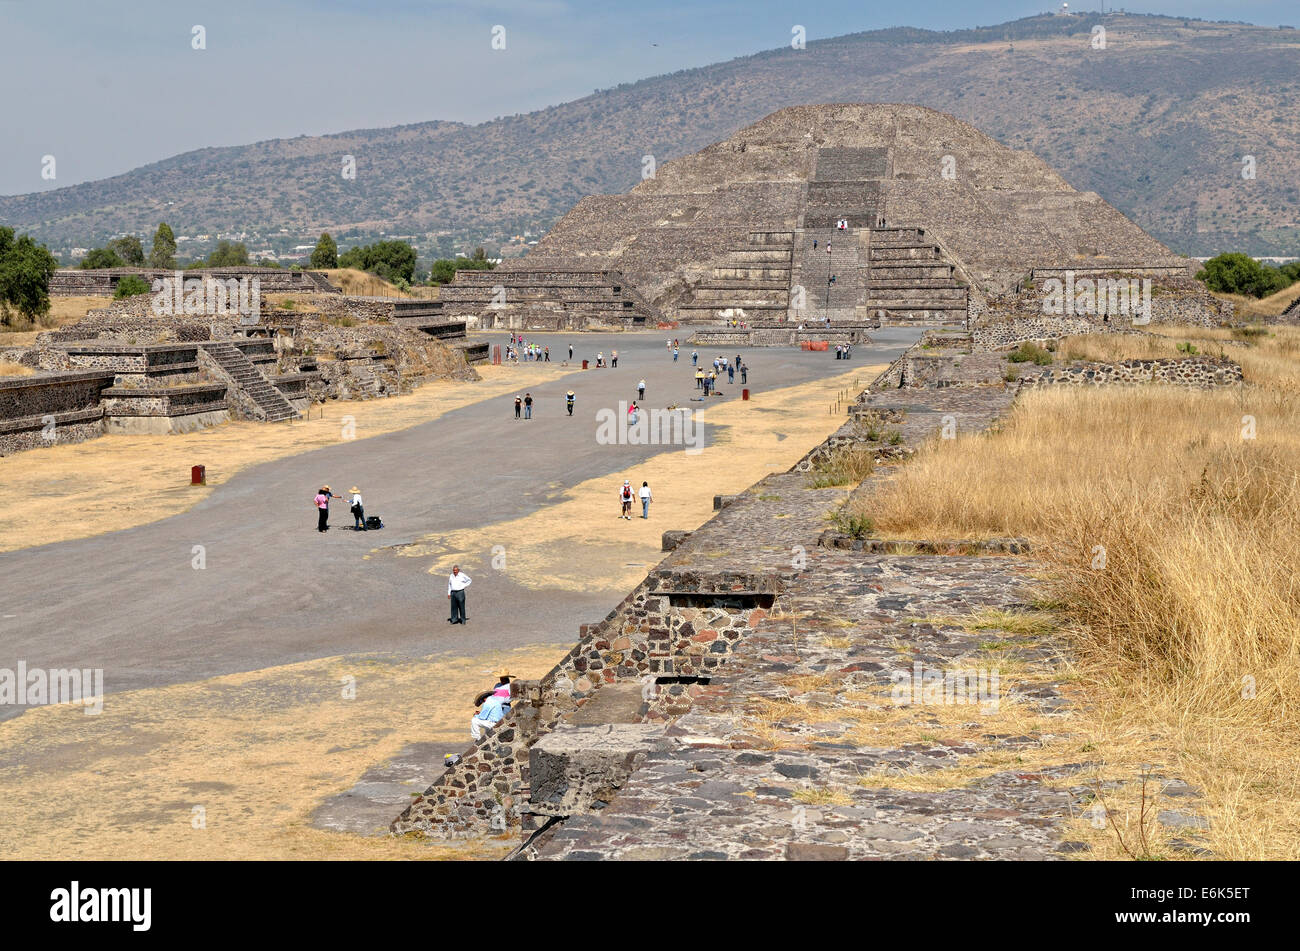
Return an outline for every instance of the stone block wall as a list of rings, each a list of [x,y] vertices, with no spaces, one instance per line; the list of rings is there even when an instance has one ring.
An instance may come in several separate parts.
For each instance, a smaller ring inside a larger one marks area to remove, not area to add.
[[[1020,386],[1037,386],[1060,385],[1089,386],[1160,383],[1199,388],[1208,388],[1237,385],[1243,382],[1242,367],[1230,360],[1205,356],[1194,356],[1186,358],[1131,360],[1111,364],[1103,363],[1079,363],[1049,367],[1034,375],[1023,377],[1019,382]]]
[[[726,572],[664,571],[655,571],[601,623],[584,629],[578,644],[538,683],[515,684],[520,701],[512,700],[512,711],[494,730],[473,746],[392,824],[392,832],[454,837],[519,827],[529,779],[527,749],[588,702],[605,686],[622,683],[650,685],[662,677],[672,681],[655,715],[661,717],[686,699],[685,691],[673,689],[716,672],[739,642],[766,613],[783,581],[773,576]]]
[[[59,372],[0,380],[0,455],[53,444],[79,442],[100,435],[103,430],[103,410],[100,404],[100,394],[114,383],[114,373],[102,370]]]

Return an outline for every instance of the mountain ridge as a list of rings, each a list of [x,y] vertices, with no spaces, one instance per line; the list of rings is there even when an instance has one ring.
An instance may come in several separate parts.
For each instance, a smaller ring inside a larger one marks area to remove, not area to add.
[[[470,124],[442,120],[192,150],[107,179],[29,195],[0,197],[0,221],[54,244],[98,242],[119,231],[149,234],[163,217],[183,232],[333,232],[336,236],[444,232],[470,240],[545,230],[584,195],[624,192],[640,180],[644,155],[661,162],[696,151],[785,106],[843,101],[913,103],[951,113],[1011,147],[1031,150],[1082,191],[1095,191],[1180,253],[1206,255],[1229,249],[1261,254],[1299,254],[1300,121],[1289,107],[1300,91],[1300,31],[1150,16],[1086,15],[1032,17],[997,26],[942,32],[897,28],[810,41],[806,50],[779,49],[620,85],[533,112]],[[1257,178],[1244,180],[1238,173],[1247,154],[1257,159]],[[356,179],[343,179],[340,164],[348,153],[356,158]],[[1106,49],[1093,49],[1096,26],[1106,30]]]

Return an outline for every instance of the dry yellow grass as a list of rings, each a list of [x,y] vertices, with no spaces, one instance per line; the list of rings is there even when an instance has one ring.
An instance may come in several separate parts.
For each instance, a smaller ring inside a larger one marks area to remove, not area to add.
[[[105,307],[113,301],[110,296],[79,296],[77,297],[52,297],[50,311],[44,316],[33,322],[22,322],[15,324],[0,324],[0,346],[17,345],[28,345],[35,342],[36,335],[45,330],[53,329],[82,319],[90,309]]]
[[[564,495],[528,516],[461,531],[430,536],[402,551],[407,556],[435,559],[430,573],[443,573],[467,551],[487,551],[499,543],[508,551],[511,576],[530,588],[606,587],[621,591],[636,585],[660,558],[662,533],[665,528],[692,530],[713,516],[712,495],[739,493],[770,472],[784,470],[795,463],[808,448],[838,428],[843,418],[817,411],[863,367],[845,374],[764,393],[748,401],[731,400],[700,411],[705,427],[726,426],[728,433],[711,432],[710,445],[699,453],[686,453],[679,446],[657,454],[624,474],[589,479],[573,486],[549,486]],[[648,520],[620,521],[614,490],[622,478],[649,482],[655,497]]]
[[[506,665],[520,677],[538,678],[566,653],[568,644],[541,645],[468,657],[333,657],[173,686],[114,693],[110,682],[101,715],[87,716],[78,705],[38,707],[0,725],[0,748],[24,751],[0,767],[0,859],[47,860],[74,855],[85,860],[424,859],[500,857],[517,839],[440,844],[377,835],[405,806],[382,810],[368,836],[314,828],[310,816],[321,802],[352,787],[370,769],[386,762],[411,743],[442,743],[454,748],[468,747],[472,696],[494,680],[493,670]],[[343,678],[355,678],[355,696],[344,697]],[[196,828],[194,807],[201,807],[203,822]]]
[[[1216,294],[1220,299],[1233,302],[1236,306],[1235,316],[1245,318],[1260,316],[1277,316],[1284,312],[1292,303],[1300,297],[1300,281],[1263,299],[1233,294]]]
[[[986,537],[1028,534],[1045,564],[1044,591],[1070,625],[1086,698],[1071,731],[1089,737],[1108,778],[1132,782],[1142,763],[1153,763],[1205,790],[1210,844],[1218,858],[1293,858],[1300,853],[1300,676],[1300,416],[1295,329],[1281,328],[1254,347],[1240,349],[1251,385],[1212,392],[1160,386],[1033,392],[1020,401],[996,432],[932,443],[875,496],[854,503],[882,532],[913,537]]]
[[[23,376],[31,375],[35,372],[32,368],[16,363],[4,360],[0,360],[0,377]]]
[[[373,274],[350,268],[321,270],[331,283],[340,288],[344,294],[362,296],[408,297],[414,296],[427,297],[436,297],[436,288],[419,287],[410,292],[402,292],[394,285]]]

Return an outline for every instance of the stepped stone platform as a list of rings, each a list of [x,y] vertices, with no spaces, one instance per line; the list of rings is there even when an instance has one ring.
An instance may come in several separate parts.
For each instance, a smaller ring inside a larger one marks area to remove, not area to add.
[[[428,314],[458,319],[477,330],[512,329],[552,330],[633,330],[663,322],[663,314],[636,291],[619,270],[585,270],[571,267],[509,268],[504,266],[492,271],[457,271],[454,281],[441,289],[438,300],[426,303]]]
[[[260,293],[342,293],[322,274],[310,271],[274,268],[234,267],[182,270],[183,279],[212,279],[220,281],[239,280],[244,278],[257,279]],[[101,269],[60,269],[51,276],[49,290],[50,296],[112,296],[120,280],[127,275],[136,275],[152,286],[154,280],[174,278],[176,270],[124,267]]]
[[[492,274],[560,300],[565,283],[559,272],[583,267],[616,273],[655,309],[683,323],[705,325],[817,320],[961,326],[979,301],[1018,291],[1030,272],[1070,269],[1190,277],[1189,265],[1093,193],[1078,193],[1037,157],[1004,146],[950,115],[915,105],[837,104],[786,108],[694,154],[668,162],[625,195],[585,197],[524,258],[506,262]],[[461,271],[449,291],[481,302],[484,277]]]

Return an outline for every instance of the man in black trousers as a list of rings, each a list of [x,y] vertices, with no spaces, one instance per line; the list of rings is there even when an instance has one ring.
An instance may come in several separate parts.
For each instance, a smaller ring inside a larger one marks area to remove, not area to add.
[[[452,572],[448,579],[448,598],[450,603],[451,615],[448,619],[449,623],[457,623],[464,624],[466,620],[465,608],[466,598],[464,589],[471,584],[471,578],[465,573],[460,571],[459,564],[453,566]]]

